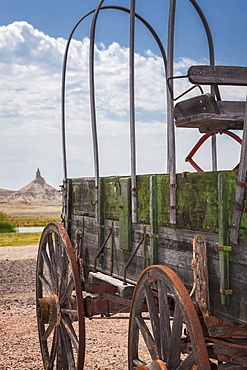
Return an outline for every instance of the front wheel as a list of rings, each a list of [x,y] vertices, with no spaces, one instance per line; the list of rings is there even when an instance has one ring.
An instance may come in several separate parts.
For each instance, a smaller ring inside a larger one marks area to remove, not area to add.
[[[36,279],[36,294],[37,316],[40,345],[45,370],[83,370],[85,348],[85,328],[83,302],[81,285],[79,272],[73,247],[65,230],[59,223],[51,223],[46,226],[41,237],[38,253]]]
[[[137,283],[132,300],[129,327],[128,352],[129,370],[136,369],[173,369],[188,370],[194,368],[205,370],[210,370],[209,360],[201,325],[192,301],[184,285],[178,276],[170,268],[160,265],[149,267],[143,271]]]

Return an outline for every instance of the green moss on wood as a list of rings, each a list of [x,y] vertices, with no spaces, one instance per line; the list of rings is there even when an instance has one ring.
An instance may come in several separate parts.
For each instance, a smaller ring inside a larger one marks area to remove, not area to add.
[[[182,229],[186,229],[218,233],[218,191],[217,184],[219,172],[203,172],[197,173],[177,174],[177,203],[178,207],[177,214],[177,222],[174,226],[170,224],[170,199],[169,176],[168,174],[155,175],[157,191],[156,190],[157,222],[159,226],[165,226]],[[123,189],[122,180],[128,178],[112,177],[103,178],[101,183],[104,188],[103,207],[104,218],[115,220],[119,220],[120,213],[123,218],[122,206],[127,196]],[[72,213],[79,215],[87,215],[94,216],[95,209],[94,204],[95,190],[93,177],[92,178],[76,179],[71,180],[73,189],[72,194]],[[150,175],[139,175],[137,178],[137,189],[138,223],[150,224]],[[228,212],[228,225],[231,226],[232,210],[232,206],[235,196],[236,182],[236,176],[234,172],[230,171],[224,171],[228,185],[227,199],[226,200]],[[240,237],[247,238],[247,213],[243,213],[241,222],[240,233]],[[244,207],[247,207],[246,195],[245,194]],[[129,209],[127,214],[131,214],[131,209]]]

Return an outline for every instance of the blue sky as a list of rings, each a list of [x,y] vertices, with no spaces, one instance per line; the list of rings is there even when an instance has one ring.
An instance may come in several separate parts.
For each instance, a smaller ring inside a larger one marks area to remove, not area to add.
[[[36,28],[42,31],[52,37],[62,37],[67,38],[72,28],[81,16],[90,11],[97,5],[98,1],[96,0],[85,1],[81,0],[64,1],[58,0],[44,0],[39,2],[30,0],[10,0],[8,1],[2,1],[0,5],[0,25],[6,25],[15,21],[25,20]],[[246,45],[247,25],[246,27],[247,8],[247,4],[246,0],[197,0],[203,10],[207,18],[213,34],[215,35],[216,57],[219,60],[225,61],[229,64],[237,64],[246,65],[247,58]],[[200,22],[190,2],[186,0],[177,0],[177,45],[176,43],[177,56],[200,57],[205,53],[205,42],[203,32],[200,28]],[[102,14],[102,21],[99,27],[100,36],[106,45],[110,44],[113,40],[112,35],[114,34],[115,41],[119,42],[123,46],[128,46],[128,36],[126,31],[124,22],[128,22],[128,16],[124,14],[117,15],[115,10]],[[136,11],[147,19],[155,28],[164,41],[166,38],[166,17],[169,6],[169,0],[157,0],[153,1],[143,0],[136,3]],[[110,5],[115,4],[127,7],[129,6],[129,1],[123,0],[118,0],[117,2],[105,0],[104,5]],[[137,51],[145,50],[147,44],[145,38],[139,37],[137,45]],[[83,31],[87,32],[88,28],[86,26]],[[109,24],[110,22],[114,24],[110,28]],[[187,47],[190,42],[191,48]]]
[[[60,94],[61,68],[65,42],[78,19],[97,5],[97,0],[84,1],[74,0],[70,1],[44,0],[39,2],[31,0],[9,0],[0,2],[0,90],[1,157],[0,168],[2,176],[0,180],[0,188],[17,190],[32,180],[36,171],[36,167],[40,167],[42,174],[51,185],[58,187],[63,177],[62,171],[60,129]],[[101,162],[101,174],[106,175],[118,173],[125,174],[129,172],[129,160],[128,155],[124,158],[123,153],[128,152],[129,143],[128,132],[128,94],[127,81],[128,15],[111,10],[102,12],[96,34],[98,60],[101,61],[96,69],[99,80],[97,87],[97,102],[99,110],[99,127]],[[136,25],[137,81],[137,104],[138,164],[139,172],[165,172],[166,140],[165,128],[166,118],[165,98],[159,97],[164,89],[162,63],[156,46],[150,36],[138,21]],[[88,99],[84,94],[88,89],[86,73],[88,44],[84,38],[89,35],[90,16],[75,35],[76,40],[71,48],[70,69],[68,84],[68,140],[70,176],[87,176],[93,174],[90,137]],[[197,0],[208,20],[215,42],[215,55],[217,64],[247,66],[247,0]],[[191,63],[207,63],[208,57],[205,36],[198,18],[190,2],[186,0],[177,0],[177,8],[175,41],[175,71],[183,74]],[[167,35],[167,14],[169,6],[169,0],[137,0],[136,11],[150,22],[166,45]],[[198,132],[183,131],[177,132],[178,154],[178,171],[191,170],[184,162],[184,158],[199,136]],[[243,100],[247,91],[239,90],[225,91],[226,98]],[[220,163],[223,168],[234,167],[236,159],[226,159],[224,155]],[[207,164],[208,155],[206,146],[199,156],[206,170],[211,168]],[[129,8],[129,1],[119,0],[106,1],[105,5],[121,5]],[[227,144],[236,152],[235,144]]]

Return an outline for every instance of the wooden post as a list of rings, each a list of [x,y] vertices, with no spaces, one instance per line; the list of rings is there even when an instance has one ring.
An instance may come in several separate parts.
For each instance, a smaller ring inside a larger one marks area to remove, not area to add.
[[[68,187],[67,204],[67,215],[66,226],[66,230],[71,240],[71,237],[72,216],[73,198],[73,188],[72,179],[69,179],[68,182]]]
[[[237,183],[235,198],[233,214],[232,221],[232,225],[230,237],[230,241],[237,244],[238,242],[239,232],[242,212],[247,212],[243,207],[244,193],[246,186],[246,182],[247,160],[247,96],[246,98],[245,115],[243,128],[243,132],[242,145],[240,159],[239,169]]]
[[[130,134],[131,156],[131,187],[132,209],[132,222],[137,224],[137,204],[136,171],[136,148],[135,125],[135,100],[134,69],[134,61],[135,31],[135,0],[131,0],[130,17],[130,47],[129,60],[130,90]]]
[[[150,176],[150,264],[153,265],[158,263],[158,229],[157,200],[157,179],[155,175],[151,175],[153,176]]]
[[[96,208],[98,213],[96,218],[96,222],[98,229],[98,248],[99,250],[104,242],[104,236],[105,232],[104,227],[104,180],[103,178],[99,178],[99,189],[95,189],[97,190],[99,195],[98,200],[97,208]],[[99,263],[102,263],[104,254],[104,252],[100,255],[99,259]]]
[[[227,185],[227,180],[226,173],[219,173],[218,178],[218,193],[219,215],[219,256],[220,278],[220,285],[221,301],[222,305],[230,305],[230,296],[231,292],[230,287],[230,259],[229,252],[231,251],[231,247],[228,246],[229,242],[228,219],[227,194],[228,190]]]
[[[129,178],[122,178],[121,180],[120,178],[121,190],[120,202],[119,211],[119,245],[121,249],[127,251],[131,251],[132,247],[132,221],[131,214],[131,196],[130,192],[131,184],[131,179]]]
[[[175,146],[175,131],[174,127],[173,106],[173,101],[167,87],[167,138],[168,156],[167,160],[168,166],[168,171],[170,175],[170,224],[176,224],[176,215],[177,211],[176,198],[176,169]],[[176,0],[170,0],[169,20],[168,29],[168,37],[167,70],[167,79],[173,76],[173,70],[174,48],[174,34],[175,20]],[[171,79],[170,86],[173,92],[173,83]]]

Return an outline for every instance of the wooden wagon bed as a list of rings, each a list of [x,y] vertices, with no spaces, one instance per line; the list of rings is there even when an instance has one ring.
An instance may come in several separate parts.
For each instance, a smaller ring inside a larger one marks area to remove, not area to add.
[[[193,285],[192,251],[192,241],[198,234],[206,241],[209,282],[209,289],[211,314],[230,323],[247,324],[247,297],[244,293],[246,289],[247,247],[247,215],[243,214],[241,223],[239,244],[228,245],[223,253],[229,254],[230,260],[229,274],[230,284],[228,293],[221,290],[220,281],[227,278],[225,271],[228,267],[220,262],[222,248],[219,249],[219,215],[223,207],[227,207],[228,215],[226,233],[230,233],[232,212],[236,185],[236,176],[233,171],[225,172],[191,173],[177,174],[177,226],[170,224],[169,212],[169,175],[145,175],[137,177],[137,188],[138,220],[137,224],[131,224],[130,201],[130,178],[109,177],[100,179],[100,196],[98,221],[95,217],[95,190],[93,178],[70,179],[68,184],[67,225],[71,238],[74,242],[76,229],[83,229],[84,241],[83,240],[85,261],[88,271],[95,271],[95,259],[100,248],[106,240],[112,227],[112,232],[96,262],[97,270],[113,276],[123,280],[125,266],[135,248],[141,242],[140,247],[126,270],[127,282],[135,282],[143,269],[149,265],[160,264],[171,267],[183,281],[189,291]],[[222,305],[221,300],[222,295],[229,293],[230,299],[229,305]],[[223,180],[224,190],[220,187]]]

